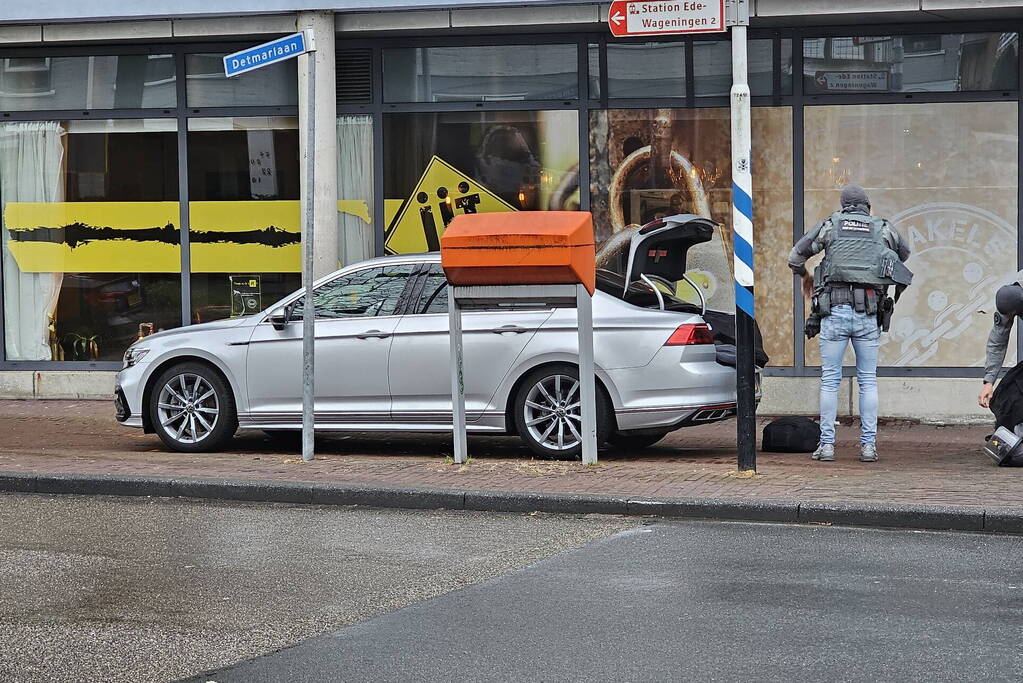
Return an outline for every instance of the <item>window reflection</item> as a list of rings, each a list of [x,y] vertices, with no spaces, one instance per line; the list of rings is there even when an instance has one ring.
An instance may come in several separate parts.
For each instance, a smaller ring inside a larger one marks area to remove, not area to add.
[[[46,56],[0,58],[0,111],[59,110],[67,109],[166,108],[176,106],[174,56],[169,54],[115,56],[47,57]]]
[[[187,105],[191,107],[265,106],[297,105],[297,63],[294,59],[264,67],[230,78],[225,77],[223,61],[224,53],[201,53],[185,55],[187,92]]]
[[[388,49],[383,51],[384,85],[384,102],[440,102],[574,99],[578,97],[576,45],[519,45],[441,47]]]
[[[686,48],[683,42],[648,42],[644,43],[611,43],[607,44],[608,96],[612,98],[684,98],[686,94],[685,73]]]
[[[392,253],[412,253],[437,250],[443,229],[457,214],[501,211],[577,209],[579,205],[578,168],[578,114],[574,111],[540,111],[536,112],[457,112],[437,114],[392,114],[384,116],[384,166],[386,222],[385,249]]]
[[[715,96],[720,98],[729,96],[732,83],[731,62],[731,41],[693,41],[694,63],[694,92],[697,97]],[[756,39],[748,41],[748,82],[752,96],[771,95],[773,91],[773,69],[774,63],[773,40],[765,39]],[[782,52],[782,94],[786,94],[786,80],[790,91],[791,75],[791,41],[785,40]]]
[[[1016,89],[1018,85],[1018,60],[1019,38],[1017,33],[966,33],[952,34],[896,36],[865,36],[804,39],[804,91],[809,94],[867,92],[926,92]]]

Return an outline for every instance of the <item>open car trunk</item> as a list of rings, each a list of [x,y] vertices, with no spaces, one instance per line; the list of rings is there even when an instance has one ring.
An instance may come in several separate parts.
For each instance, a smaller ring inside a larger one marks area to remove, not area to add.
[[[630,304],[642,307],[700,314],[712,329],[717,349],[717,359],[720,364],[734,367],[736,363],[734,299],[732,275],[722,245],[719,225],[706,218],[690,214],[682,214],[655,220],[641,227],[630,228],[617,233],[599,246],[597,253],[597,288]],[[770,360],[764,350],[759,325],[754,324],[755,341],[754,360],[758,367],[765,367]],[[698,261],[698,268],[691,268],[694,261]],[[731,294],[730,302],[724,299],[726,294]],[[719,293],[711,300],[709,293]]]

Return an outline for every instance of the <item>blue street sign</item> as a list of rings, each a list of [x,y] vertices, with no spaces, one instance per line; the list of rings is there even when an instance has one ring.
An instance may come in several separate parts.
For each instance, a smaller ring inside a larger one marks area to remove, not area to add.
[[[307,39],[306,32],[299,32],[288,36],[227,55],[223,58],[225,75],[231,77],[266,66],[287,60],[314,49],[311,39]]]

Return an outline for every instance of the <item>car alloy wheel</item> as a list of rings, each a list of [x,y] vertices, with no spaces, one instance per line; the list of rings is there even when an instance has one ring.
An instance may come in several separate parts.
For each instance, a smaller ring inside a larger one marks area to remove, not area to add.
[[[567,375],[555,374],[542,378],[533,385],[526,397],[524,412],[525,425],[531,437],[544,448],[556,451],[566,451],[574,448],[581,443],[582,419],[579,381]]]
[[[216,389],[205,378],[193,373],[183,373],[174,376],[163,384],[158,399],[157,414],[160,424],[172,439],[183,444],[197,444],[210,436],[214,431],[220,418],[220,404]]]

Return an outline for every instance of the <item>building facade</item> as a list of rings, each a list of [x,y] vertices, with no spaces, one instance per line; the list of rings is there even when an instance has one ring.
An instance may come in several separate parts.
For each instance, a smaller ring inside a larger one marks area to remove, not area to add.
[[[434,250],[445,224],[461,211],[591,210],[601,240],[626,226],[674,212],[702,213],[723,225],[717,239],[694,257],[690,272],[713,308],[731,309],[729,108],[730,46],[727,33],[649,40],[611,38],[606,26],[607,4],[568,2],[328,2],[311,12],[302,3],[268,2],[254,15],[236,2],[178,2],[174,16],[158,16],[147,3],[105,1],[70,9],[67,2],[17,1],[0,9],[0,209],[3,219],[0,397],[106,397],[126,346],[148,332],[258,311],[299,286],[302,154],[316,147],[316,251],[320,272],[376,255]],[[801,334],[805,307],[785,261],[793,240],[837,208],[838,189],[851,181],[867,188],[875,213],[889,217],[911,244],[915,281],[900,302],[880,353],[882,415],[954,421],[974,419],[994,290],[1020,268],[1020,33],[1023,11],[1010,2],[905,0],[852,2],[760,0],[752,8],[749,55],[752,102],[757,317],[770,358],[761,412],[815,412],[819,353]],[[308,26],[317,36],[315,106],[306,107],[306,73],[294,60],[230,79],[223,77],[222,55]],[[316,117],[317,138],[305,139],[305,116]]]

